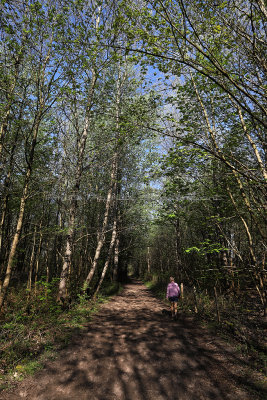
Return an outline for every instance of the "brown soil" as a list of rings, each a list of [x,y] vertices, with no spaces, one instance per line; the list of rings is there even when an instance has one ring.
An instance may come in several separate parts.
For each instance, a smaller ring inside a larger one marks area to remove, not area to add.
[[[122,293],[101,306],[99,313],[88,324],[86,332],[74,338],[72,343],[68,348],[61,351],[56,360],[48,362],[43,370],[19,383],[12,392],[1,392],[0,397],[4,400],[26,399],[33,400],[180,400],[212,399],[247,400],[258,399],[252,378],[246,374],[246,363],[231,346],[220,339],[214,337],[191,318],[180,314],[177,321],[172,321],[168,315],[161,314],[166,305],[155,298],[139,281],[127,285]]]

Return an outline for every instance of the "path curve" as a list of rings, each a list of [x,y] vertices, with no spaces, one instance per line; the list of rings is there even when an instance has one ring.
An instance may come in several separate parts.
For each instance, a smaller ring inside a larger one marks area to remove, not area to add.
[[[228,345],[218,339],[214,338],[191,318],[179,315],[178,321],[173,321],[167,316],[162,314],[162,309],[166,307],[162,302],[154,298],[141,282],[134,282],[127,285],[121,294],[116,296],[108,303],[102,305],[99,312],[88,325],[88,331],[75,338],[69,347],[61,351],[57,359],[47,363],[44,370],[20,383],[14,393],[5,393],[3,399],[8,400],[26,399],[31,400],[196,400],[250,400],[254,398],[246,392],[245,387],[249,382],[242,377],[242,367],[243,363]]]

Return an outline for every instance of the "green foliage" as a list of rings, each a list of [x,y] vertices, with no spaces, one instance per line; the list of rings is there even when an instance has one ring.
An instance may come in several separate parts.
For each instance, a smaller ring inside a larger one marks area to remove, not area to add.
[[[201,247],[197,247],[195,246],[185,249],[185,253],[190,253],[194,251],[200,254],[201,255],[211,254],[215,253],[219,253],[224,250],[227,251],[229,251],[230,250],[226,248],[221,246],[220,243],[212,243],[210,239],[206,239],[204,242],[200,242],[199,245]]]
[[[18,364],[16,367],[16,372],[20,373],[18,374],[21,375],[32,375],[36,372],[42,368],[42,364],[40,362],[36,361],[31,361],[24,364]]]

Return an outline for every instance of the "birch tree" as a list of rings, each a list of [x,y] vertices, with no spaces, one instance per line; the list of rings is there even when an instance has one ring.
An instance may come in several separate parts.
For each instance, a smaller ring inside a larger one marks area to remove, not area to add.
[[[53,57],[55,49],[54,47],[56,40],[60,38],[58,26],[62,26],[62,21],[57,18],[54,14],[54,7],[50,8],[50,3],[43,6],[39,3],[35,3],[29,6],[23,4],[24,9],[20,9],[14,15],[22,19],[22,23],[17,26],[22,30],[17,29],[16,33],[17,37],[22,37],[27,33],[27,47],[22,48],[24,59],[27,53],[27,61],[24,65],[22,83],[27,82],[23,94],[27,100],[21,117],[26,119],[28,124],[24,127],[25,137],[25,148],[23,172],[24,178],[14,236],[13,236],[9,252],[6,269],[0,296],[0,306],[1,308],[6,296],[10,281],[12,270],[14,266],[16,252],[22,230],[26,204],[30,191],[31,179],[34,166],[35,151],[38,144],[38,136],[43,121],[48,111],[52,106],[55,101],[59,67],[60,62],[55,63]],[[12,94],[11,98],[15,101]],[[49,21],[49,25],[45,23]]]

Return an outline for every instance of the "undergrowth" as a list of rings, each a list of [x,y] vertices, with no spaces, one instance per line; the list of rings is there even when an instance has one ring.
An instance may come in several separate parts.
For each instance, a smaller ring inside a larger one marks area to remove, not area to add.
[[[76,297],[75,301],[68,305],[67,309],[63,309],[56,301],[56,291],[58,286],[56,280],[49,283],[40,281],[34,293],[25,296],[25,289],[19,292],[16,290],[11,291],[5,311],[5,316],[2,318],[0,330],[0,391],[10,386],[14,380],[21,380],[27,375],[34,374],[37,370],[41,369],[45,360],[54,358],[58,350],[63,348],[70,343],[73,335],[79,333],[85,328],[93,313],[95,313],[102,302],[108,301],[109,297],[121,291],[122,286],[118,284],[106,284],[103,288],[97,299],[93,301],[87,296],[83,294]]]

